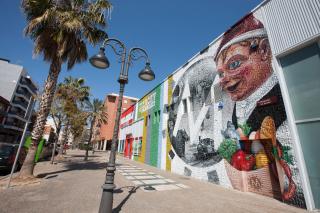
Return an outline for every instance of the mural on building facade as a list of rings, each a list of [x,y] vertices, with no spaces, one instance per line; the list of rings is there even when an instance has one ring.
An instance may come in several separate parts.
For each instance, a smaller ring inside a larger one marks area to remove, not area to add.
[[[302,208],[306,207],[300,176],[293,148],[293,141],[289,128],[284,105],[277,77],[272,68],[272,54],[266,31],[260,14],[258,10],[253,14],[249,14],[226,32],[222,37],[207,48],[170,76],[160,85],[140,100],[135,106],[137,114],[135,124],[141,125],[141,131],[137,135],[132,129],[132,137],[140,140],[138,144],[134,144],[135,160],[169,171],[204,180],[227,187],[243,191],[247,191],[271,197]]]
[[[285,110],[277,78],[272,68],[272,55],[266,31],[261,21],[250,14],[239,22],[223,35],[214,55],[209,56],[199,59],[189,67],[175,84],[171,100],[168,105],[168,119],[167,128],[174,153],[184,162],[184,174],[191,176],[193,168],[198,171],[195,167],[206,168],[208,181],[219,183],[219,179],[229,178],[231,187],[243,191],[249,191],[276,198],[300,207],[305,207],[305,203],[299,174],[292,148],[292,142]],[[215,97],[216,88],[221,88],[221,97]],[[209,171],[207,167],[217,168]]]

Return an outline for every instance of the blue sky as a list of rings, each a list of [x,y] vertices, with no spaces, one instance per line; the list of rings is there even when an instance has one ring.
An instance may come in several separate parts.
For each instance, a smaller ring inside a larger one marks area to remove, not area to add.
[[[144,60],[136,61],[129,71],[129,82],[125,89],[125,95],[139,98],[152,89],[169,75],[231,26],[242,17],[259,4],[263,0],[200,0],[196,1],[174,0],[112,0],[113,10],[106,29],[109,37],[115,37],[124,42],[128,49],[134,46],[138,46],[147,50],[151,60],[151,65],[156,75],[156,80],[149,82],[143,82],[137,76],[138,72],[144,67]],[[20,0],[0,0],[0,23],[1,29],[0,38],[0,58],[10,59],[11,63],[23,65],[34,80],[42,88],[49,69],[49,64],[43,61],[41,56],[34,57],[32,53],[33,49],[33,42],[28,38],[23,36],[23,31],[25,24],[25,18],[20,8]],[[90,66],[88,62],[77,65],[69,72],[64,66],[58,81],[62,81],[65,76],[83,77],[91,88],[92,96],[102,99],[109,93],[118,93],[119,87],[117,80],[119,75],[120,63],[110,48],[106,53],[112,66],[106,70],[99,70]],[[88,45],[88,53],[90,57],[97,52],[99,48]]]

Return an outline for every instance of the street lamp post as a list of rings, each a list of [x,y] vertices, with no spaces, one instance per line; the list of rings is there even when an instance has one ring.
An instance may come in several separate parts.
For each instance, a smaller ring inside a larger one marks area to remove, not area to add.
[[[131,48],[127,58],[126,51],[126,47],[122,42],[117,39],[113,38],[107,38],[103,43],[98,54],[93,56],[89,60],[91,64],[95,67],[100,69],[104,69],[108,68],[110,64],[108,59],[106,57],[104,52],[107,45],[111,47],[115,53],[117,55],[121,57],[121,64],[120,75],[118,81],[120,85],[119,96],[117,107],[116,116],[110,155],[106,170],[107,170],[106,175],[105,182],[102,186],[103,191],[102,195],[99,209],[99,213],[112,213],[113,197],[113,191],[115,187],[114,178],[116,167],[115,168],[116,152],[118,137],[119,127],[123,96],[125,84],[129,83],[128,82],[128,73],[129,67],[132,61],[142,58],[146,59],[146,65],[144,69],[139,73],[139,78],[146,81],[150,81],[154,79],[156,74],[151,70],[149,58],[147,53],[144,49],[137,47]],[[114,45],[114,43],[120,45],[120,50],[117,49],[118,46]],[[135,53],[140,53],[140,56],[136,57]]]

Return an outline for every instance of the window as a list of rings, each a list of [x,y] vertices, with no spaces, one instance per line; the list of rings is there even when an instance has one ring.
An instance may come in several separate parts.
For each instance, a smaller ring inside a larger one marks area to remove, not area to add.
[[[138,138],[140,139],[135,139],[133,143],[133,155],[135,156],[139,156],[141,154],[142,144],[142,138]]]
[[[148,116],[146,116],[145,119],[145,126],[148,126]]]
[[[160,116],[160,110],[158,110],[158,118],[157,116],[158,120],[159,124],[160,122],[160,118],[161,114]]]
[[[290,100],[301,144],[302,152],[303,152],[309,178],[311,188],[313,195],[316,209],[320,207],[320,174],[319,165],[320,157],[319,153],[320,145],[319,140],[320,118],[320,74],[319,70],[320,66],[320,49],[317,43],[313,44],[281,58],[280,61],[288,90],[290,96]]]
[[[125,140],[120,140],[119,147],[119,153],[123,153],[124,151],[124,144]]]
[[[153,118],[154,116],[153,120],[153,124],[157,124],[156,123],[158,120],[158,112],[156,111],[155,110],[154,114]]]
[[[112,96],[109,96],[108,98],[109,102],[115,103],[114,102],[116,101],[116,97]]]

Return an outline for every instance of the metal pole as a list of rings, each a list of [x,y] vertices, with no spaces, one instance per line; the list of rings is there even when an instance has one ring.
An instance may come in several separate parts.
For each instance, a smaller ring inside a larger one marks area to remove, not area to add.
[[[120,75],[118,81],[120,84],[119,97],[117,105],[117,109],[116,113],[115,124],[113,132],[113,136],[108,164],[107,165],[105,182],[102,186],[103,191],[102,195],[99,209],[99,213],[112,213],[113,203],[113,193],[115,186],[114,182],[114,178],[116,167],[115,163],[116,159],[116,151],[118,139],[118,135],[119,129],[120,119],[124,89],[125,85],[128,81],[128,76],[124,72],[125,66],[129,66],[126,63],[126,49],[123,43],[116,39],[111,38],[106,40],[103,45],[106,45],[108,41],[115,41],[121,45],[123,51],[121,55],[121,59],[122,63],[121,64]],[[114,47],[111,44],[109,45]],[[115,52],[115,48],[113,48]]]
[[[113,201],[113,191],[115,187],[114,180],[114,178],[116,167],[115,163],[116,159],[116,150],[118,139],[118,137],[120,118],[122,104],[122,100],[124,91],[125,84],[120,82],[119,100],[118,100],[116,116],[114,129],[113,133],[113,137],[110,154],[109,158],[109,162],[107,166],[107,170],[105,182],[102,187],[103,188],[103,192],[100,204],[99,213],[112,213]]]
[[[7,188],[11,187],[10,186],[10,184],[17,162],[18,161],[21,149],[24,139],[29,122],[31,117],[32,113],[30,113],[32,110],[36,101],[33,101],[33,98],[31,94],[31,96],[28,105],[27,110],[25,115],[25,119],[27,116],[28,118],[26,121],[22,136],[20,142],[17,152],[16,156],[15,157],[14,163],[12,168],[11,171],[7,185]]]

